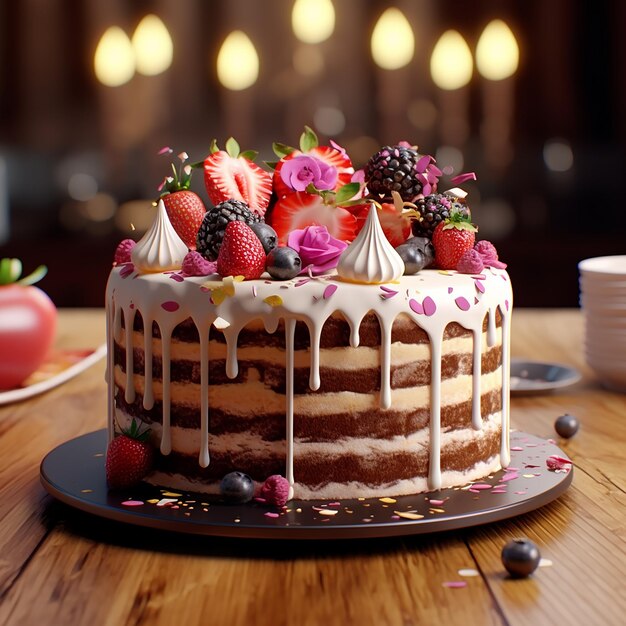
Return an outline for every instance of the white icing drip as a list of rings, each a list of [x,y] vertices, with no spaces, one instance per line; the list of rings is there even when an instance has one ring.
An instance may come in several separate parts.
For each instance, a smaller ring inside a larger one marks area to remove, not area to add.
[[[209,443],[209,407],[208,403],[209,383],[209,334],[208,327],[204,330],[201,326],[197,326],[200,342],[201,387],[201,423],[200,427],[201,433],[201,438],[199,456],[199,463],[200,467],[207,468],[210,462]]]
[[[380,408],[387,409],[391,407],[391,340],[393,320],[388,320],[377,315],[381,329],[380,362]]]
[[[126,360],[126,381],[125,400],[128,404],[132,404],[134,402],[136,394],[133,382],[134,366],[133,359],[132,332],[136,310],[130,307],[124,309],[124,323],[126,340],[125,344]]]
[[[429,448],[430,452],[428,482],[429,488],[434,490],[441,488],[441,469],[440,465],[441,447],[441,427],[440,423],[441,399],[441,394],[440,390],[441,382],[441,346],[443,338],[443,328],[436,334],[429,334],[431,349],[431,390],[430,413],[430,443]]]
[[[310,376],[309,385],[312,390],[318,390],[321,384],[320,375],[320,340],[323,323],[318,325],[309,326],[310,334],[310,356],[311,360],[310,365]]]
[[[161,326],[162,350],[162,383],[163,387],[162,396],[162,436],[160,450],[163,455],[169,455],[171,452],[171,437],[170,414],[171,409],[170,392],[170,388],[171,362],[170,358],[171,336],[171,329],[166,334]]]
[[[494,346],[496,341],[496,307],[490,307],[488,314],[487,340],[488,347]]]
[[[401,258],[387,239],[380,225],[376,206],[372,204],[365,224],[355,239],[341,255],[337,267],[338,275],[343,279],[353,282],[372,284],[380,284],[397,280],[403,275],[405,268]]]
[[[114,321],[113,323],[114,327],[113,331],[115,340],[117,342],[119,342],[121,337],[122,331],[122,312],[123,310],[121,305],[119,308],[115,308]]]
[[[238,365],[237,352],[239,328],[233,328],[232,326],[227,329],[225,329],[224,334],[226,341],[227,348],[226,367],[226,375],[232,379],[236,378],[238,374]]]
[[[108,392],[107,397],[108,417],[107,424],[107,434],[109,443],[113,440],[114,434],[114,416],[115,404],[114,397],[115,393],[114,378],[114,331],[113,331],[115,311],[115,303],[112,296],[106,298],[106,322],[107,362],[105,376],[107,383]]]
[[[159,272],[180,269],[184,258],[188,251],[187,247],[171,225],[163,200],[159,200],[155,219],[149,229],[131,251],[131,258],[134,265],[140,272]]]
[[[474,328],[472,331],[474,345],[473,350],[473,367],[472,390],[472,425],[475,430],[482,430],[481,401],[481,390],[482,358],[481,346],[482,336],[482,327],[480,328]]]
[[[502,432],[500,458],[502,467],[506,468],[510,463],[510,440],[508,435],[510,426],[510,311],[506,310],[506,306],[501,306],[502,322],[502,369],[503,373],[502,390]],[[509,306],[511,301],[509,299]]]
[[[146,410],[150,410],[154,405],[153,376],[152,374],[153,362],[153,348],[152,325],[152,320],[144,318],[144,373],[145,385],[143,397],[143,406]]]
[[[286,478],[289,483],[289,499],[293,499],[294,489],[294,469],[293,465],[294,451],[294,343],[296,320],[291,318],[285,320],[285,339],[286,361],[285,367],[286,385]]]

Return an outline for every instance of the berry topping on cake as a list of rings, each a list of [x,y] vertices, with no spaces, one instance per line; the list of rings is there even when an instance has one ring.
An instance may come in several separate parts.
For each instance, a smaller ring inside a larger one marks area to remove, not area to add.
[[[498,269],[505,269],[508,265],[500,261],[499,260],[497,251],[494,245],[490,242],[486,240],[483,240],[476,243],[475,249],[481,257],[485,266],[488,267],[492,267]]]
[[[469,218],[465,216],[460,212],[453,211],[450,217],[438,225],[434,231],[432,240],[435,250],[435,260],[436,264],[439,269],[455,269],[462,256],[469,250],[473,248],[475,240],[475,233],[477,229],[471,222]]]
[[[484,264],[481,255],[474,249],[469,249],[460,258],[456,266],[458,272],[466,274],[479,274],[484,268]]]
[[[266,269],[272,278],[279,280],[288,280],[295,277],[301,272],[302,266],[302,261],[298,253],[294,249],[287,246],[279,246],[270,251],[266,260]]]
[[[316,189],[337,191],[341,187],[351,182],[354,171],[352,163],[345,150],[333,142],[331,146],[320,146],[318,138],[314,131],[306,125],[305,129],[300,138],[299,150],[276,141],[273,145],[274,152],[280,159],[275,165],[273,179],[274,191],[279,199],[293,192],[306,190],[309,184],[313,184]]]
[[[139,483],[152,469],[154,454],[154,450],[148,439],[151,430],[147,429],[142,432],[135,419],[133,419],[130,428],[124,431],[110,443],[107,452],[105,467],[107,484],[112,489],[120,489],[130,487]]]
[[[172,162],[172,175],[165,178],[159,187],[160,197],[163,200],[171,225],[182,240],[190,249],[195,250],[197,232],[206,212],[204,204],[199,196],[189,189],[191,181],[192,168],[190,164],[184,165],[188,157],[187,153],[183,152],[177,155],[181,162],[179,172]],[[171,149],[167,148],[160,151],[160,154],[171,152]]]
[[[260,240],[248,225],[243,222],[235,221],[227,225],[217,260],[217,271],[222,276],[242,276],[246,279],[254,279],[260,277],[265,268],[266,255]]]
[[[281,507],[285,505],[289,498],[290,485],[287,479],[280,475],[273,475],[268,477],[261,488],[260,497],[264,499],[266,503]]]
[[[129,239],[123,239],[118,245],[115,252],[114,259],[114,265],[118,265],[131,262],[131,253],[136,244],[135,240]]]
[[[417,273],[427,265],[427,260],[421,249],[417,246],[412,245],[408,241],[396,247],[396,251],[404,263],[404,275],[412,275]]]
[[[183,261],[181,269],[182,273],[187,276],[207,276],[216,272],[217,270],[216,263],[205,259],[198,251],[193,250],[188,252]]]
[[[206,213],[201,225],[197,234],[197,251],[210,261],[216,260],[219,252],[227,225],[233,221],[240,221],[247,224],[251,224],[259,221],[259,216],[251,211],[246,203],[236,200],[228,200],[220,203]]]
[[[278,236],[274,229],[268,224],[262,221],[249,223],[250,228],[254,231],[263,246],[265,253],[267,254],[277,246],[278,242]]]
[[[393,190],[399,192],[403,200],[412,201],[420,194],[428,195],[436,189],[441,171],[436,167],[434,158],[429,155],[421,155],[415,147],[411,147],[407,142],[403,142],[394,146],[385,146],[370,158],[365,167],[365,178],[368,190],[373,194],[385,197],[390,197]]]
[[[450,217],[452,211],[455,210],[466,216],[470,215],[469,208],[457,198],[446,193],[441,194],[435,193],[419,199],[416,202],[420,218],[414,221],[412,227],[414,235],[432,238],[433,233],[438,224]]]
[[[231,136],[226,143],[226,150],[219,150],[216,141],[212,142],[210,153],[204,161],[204,173],[206,189],[210,199],[216,205],[224,201],[233,199],[246,203],[251,210],[260,216],[264,215],[270,200],[272,189],[272,175],[253,162],[257,152],[251,151],[241,152],[238,144]]]
[[[231,504],[236,504],[249,502],[252,498],[254,494],[254,483],[248,475],[242,472],[235,471],[227,474],[223,477],[220,483],[220,491],[224,499]]]

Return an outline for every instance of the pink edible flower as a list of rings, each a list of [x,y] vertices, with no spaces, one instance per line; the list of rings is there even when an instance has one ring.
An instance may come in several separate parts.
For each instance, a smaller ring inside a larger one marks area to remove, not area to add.
[[[497,251],[494,245],[490,242],[486,240],[482,240],[475,244],[474,249],[479,253],[483,261],[485,267],[493,267],[499,269],[505,269],[508,264],[499,261]]]
[[[479,252],[474,249],[470,249],[465,252],[458,261],[456,268],[458,272],[466,274],[479,274],[484,268],[483,258],[481,256]]]
[[[558,470],[564,470],[568,469],[573,464],[570,460],[554,455],[552,455],[546,459],[546,464],[549,470],[555,471]]]
[[[116,249],[114,257],[114,265],[118,265],[131,262],[131,253],[136,244],[135,240],[129,239],[125,239],[119,243]]]
[[[280,475],[273,475],[268,477],[261,488],[260,495],[268,504],[272,504],[281,507],[285,505],[289,498],[290,485],[287,479]]]
[[[288,237],[288,246],[297,251],[302,261],[302,274],[310,273],[314,275],[321,274],[336,267],[341,254],[347,247],[347,243],[331,236],[326,227],[314,225],[292,231]]]
[[[189,276],[206,276],[217,272],[217,263],[209,261],[196,251],[189,251],[183,260],[181,270],[184,275]]]
[[[337,181],[337,168],[314,157],[305,155],[301,155],[285,161],[280,171],[281,179],[287,186],[296,191],[305,191],[310,184],[314,185],[316,189],[323,190],[330,190],[334,189]]]

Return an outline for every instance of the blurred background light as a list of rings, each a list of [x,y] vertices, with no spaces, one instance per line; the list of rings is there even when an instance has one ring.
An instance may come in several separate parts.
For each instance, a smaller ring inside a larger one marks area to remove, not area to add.
[[[519,48],[515,36],[507,24],[499,18],[492,21],[486,26],[479,39],[476,50],[476,64],[479,72],[485,79],[496,81],[505,79],[513,75],[517,70],[519,62]]]
[[[465,86],[470,82],[473,70],[473,62],[471,52],[465,40],[460,33],[454,30],[448,30],[442,34],[433,51],[430,61],[430,70],[433,81],[440,88],[446,90],[455,90]]]
[[[294,69],[301,75],[311,77],[320,75],[324,69],[324,58],[319,48],[314,46],[306,45],[301,45],[295,48],[292,59]]]
[[[373,59],[377,66],[383,69],[392,70],[401,68],[409,64],[413,58],[415,46],[414,35],[410,24],[402,12],[394,6],[386,10],[379,18],[374,28],[371,39],[371,50]]]
[[[217,73],[219,82],[226,88],[235,91],[245,90],[250,87],[257,81],[259,72],[259,58],[256,50],[251,40],[243,31],[235,30],[226,37],[219,51],[217,59]]]
[[[134,52],[137,72],[147,76],[157,75],[165,71],[171,66],[173,57],[173,43],[170,35],[165,25],[157,15],[149,14],[140,21],[132,37],[132,44]]]
[[[293,7],[291,16],[293,32],[297,38],[304,43],[313,44],[321,43],[329,38],[333,33],[335,26],[335,11],[331,0],[296,0]]]
[[[94,197],[98,191],[98,185],[96,180],[92,175],[84,173],[75,173],[70,178],[68,182],[68,195],[73,199],[79,201],[87,201]]]
[[[429,130],[433,128],[437,120],[438,112],[436,107],[432,101],[424,98],[419,98],[410,102],[407,112],[408,118],[415,128],[422,130]]]
[[[135,70],[135,58],[131,41],[123,30],[116,26],[111,26],[105,32],[97,45],[94,57],[94,68],[97,79],[102,85],[113,87],[120,86],[128,82],[133,77]]]
[[[551,139],[545,143],[543,150],[543,157],[546,167],[550,170],[556,172],[565,172],[571,169],[574,163],[574,157],[572,149],[570,145],[567,141],[560,139]]]
[[[322,106],[315,111],[313,120],[314,122],[314,126],[321,132],[329,136],[335,136],[340,134],[345,130],[346,121],[344,113],[339,108],[328,106]]]
[[[445,146],[445,145],[438,148],[435,155],[438,167],[443,170],[445,175],[451,175],[455,173],[459,173],[463,170],[464,162],[463,154],[461,150],[453,146]]]

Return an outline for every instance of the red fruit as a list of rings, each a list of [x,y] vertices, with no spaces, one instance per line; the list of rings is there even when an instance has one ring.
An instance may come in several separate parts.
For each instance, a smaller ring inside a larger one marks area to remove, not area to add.
[[[286,478],[280,475],[272,475],[266,479],[260,490],[260,495],[268,504],[272,504],[280,507],[284,506],[289,499],[290,485]]]
[[[154,459],[154,449],[148,441],[149,429],[140,434],[136,421],[133,419],[130,429],[117,437],[109,444],[105,465],[106,477],[108,486],[113,489],[120,489],[137,485],[151,471]]]
[[[129,239],[123,239],[118,245],[115,252],[114,259],[114,265],[119,265],[131,262],[131,253],[136,244],[135,240]]]
[[[274,228],[278,236],[279,244],[286,244],[288,236],[291,231],[313,225],[326,226],[331,236],[343,241],[351,242],[357,235],[357,219],[350,211],[329,201],[325,201],[322,196],[305,192],[295,192],[288,195],[278,201],[273,208],[267,222]]]
[[[269,203],[272,191],[272,175],[254,163],[249,157],[256,154],[252,152],[240,153],[239,146],[235,140],[231,138],[226,142],[226,151],[218,150],[215,141],[212,145],[211,152],[204,161],[204,169],[205,185],[210,199],[215,206],[221,202],[233,199],[245,202],[258,215],[263,216]]]
[[[252,229],[245,222],[233,221],[227,225],[217,259],[217,271],[222,276],[242,276],[246,279],[255,279],[260,277],[265,268],[266,254],[260,241]]]
[[[458,214],[454,214],[451,218],[446,220],[438,225],[433,233],[432,242],[435,249],[435,262],[437,267],[441,269],[455,269],[461,258],[467,251],[472,249],[474,245],[476,228],[469,220],[469,218],[464,218]]]
[[[182,190],[166,194],[162,198],[170,221],[174,229],[189,249],[196,250],[196,237],[201,224],[206,213],[206,209],[200,197],[192,191],[186,190]]]

